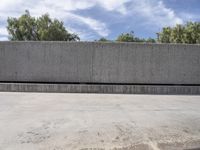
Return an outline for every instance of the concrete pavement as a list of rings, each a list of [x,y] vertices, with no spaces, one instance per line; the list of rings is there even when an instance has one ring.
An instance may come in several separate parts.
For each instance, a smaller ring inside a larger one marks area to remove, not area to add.
[[[164,150],[173,149],[177,150],[188,149],[200,149],[200,96],[193,96],[137,95],[82,94],[46,93],[8,93],[0,92],[0,150],[88,150],[130,150],[134,149],[151,150]]]

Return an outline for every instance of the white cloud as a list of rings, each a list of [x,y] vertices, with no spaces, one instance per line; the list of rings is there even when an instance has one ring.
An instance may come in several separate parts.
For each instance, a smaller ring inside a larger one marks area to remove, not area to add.
[[[57,1],[51,0],[28,0],[30,1],[22,0],[2,0],[0,4],[0,14],[1,18],[5,20],[9,16],[13,17],[17,17],[20,16],[27,8],[31,13],[31,15],[38,17],[45,13],[49,13],[51,17],[60,19],[61,20],[67,20],[71,19],[72,23],[74,21],[78,23],[78,24],[82,24],[86,25],[92,30],[100,36],[108,36],[109,32],[109,30],[107,27],[106,23],[103,22],[97,19],[92,18],[88,16],[86,17],[79,15],[76,14],[72,11],[87,9],[97,5],[99,5],[107,10],[111,11],[117,8],[122,12],[125,11],[120,5],[122,4],[120,1],[120,3],[116,5],[113,0],[108,0],[108,2],[103,2],[99,0],[84,0],[86,1],[78,0],[61,0]]]
[[[83,0],[85,1],[79,0],[60,0],[59,3],[57,1],[49,0],[44,0],[39,2],[37,6],[36,4],[34,8],[29,9],[32,14],[36,16],[39,16],[47,12],[53,17],[56,18],[60,18],[58,19],[67,21],[65,20],[73,19],[70,21],[75,21],[80,24],[80,23],[85,24],[94,31],[100,36],[104,36],[104,37],[108,36],[110,32],[105,23],[99,20],[89,17],[84,17],[80,15],[75,14],[71,11],[79,10],[88,9],[95,6],[99,6],[103,8],[108,11],[114,11],[118,12],[122,14],[126,14],[126,9],[124,5],[127,2],[131,0],[105,0],[107,1],[99,0]]]
[[[0,10],[3,11],[7,10],[6,11],[8,10],[9,7],[9,10],[16,9],[16,7],[20,5],[23,1],[24,0],[1,0],[0,6]]]
[[[144,18],[145,18],[146,22],[144,23],[148,24],[152,24],[155,25],[159,27],[168,26],[172,26],[176,24],[182,24],[183,22],[183,20],[175,14],[175,13],[172,9],[168,8],[164,5],[163,1],[151,0],[133,0],[132,2],[132,6],[130,12],[135,13],[135,14],[140,16]]]
[[[32,15],[36,17],[40,16],[45,13],[49,13],[51,17],[60,19],[65,22],[66,27],[74,31],[78,31],[79,35],[85,39],[89,39],[96,35],[105,37],[109,35],[110,33],[109,25],[116,25],[112,22],[113,20],[116,23],[121,23],[125,20],[126,25],[134,26],[135,23],[138,26],[144,26],[157,29],[166,26],[172,26],[178,23],[184,23],[185,19],[189,19],[193,20],[198,17],[194,14],[180,13],[178,16],[173,9],[169,8],[164,4],[163,0],[61,0],[57,1],[53,0],[1,0],[0,5],[0,21],[6,24],[6,20],[8,16],[13,17],[19,17],[24,11],[24,10],[28,9]],[[100,11],[105,11],[109,15],[115,16],[115,18],[111,21],[106,22],[102,21],[108,16],[103,16],[100,18],[91,17],[90,15],[86,15],[75,13],[79,10],[84,10],[94,8],[92,7],[97,7],[101,8]],[[2,34],[7,36],[7,32],[5,28],[0,24],[0,31]],[[78,28],[76,27],[78,24]]]
[[[0,27],[0,41],[7,41],[8,39],[8,33],[6,28],[4,27]]]
[[[93,40],[96,38],[92,33],[87,31],[87,30],[76,29],[74,28],[68,27],[67,30],[71,33],[75,33],[79,35],[79,36],[82,40],[82,41],[84,40],[82,39]]]
[[[59,0],[59,3],[58,1],[50,0],[42,0],[44,1],[40,1],[39,4],[40,5],[45,6],[53,8],[58,8],[55,10],[59,10],[59,9],[67,11],[72,11],[77,10],[90,8],[90,7],[94,6],[94,3],[89,1],[90,0],[83,0],[85,1],[77,0]]]
[[[48,12],[48,13],[51,17],[60,19],[65,21],[65,24],[69,24],[73,22],[74,23],[81,25],[86,25],[92,30],[96,33],[101,36],[108,36],[109,32],[110,32],[105,23],[96,19],[94,19],[90,17],[84,17],[80,15],[77,15],[69,11],[65,11],[64,9],[59,9],[59,11],[55,11],[58,9],[47,8],[49,7],[44,7],[44,5],[41,5],[35,8],[31,9],[30,8],[30,12],[34,15],[32,16],[40,16],[40,15],[45,13]],[[38,11],[41,10],[43,11]]]
[[[3,36],[2,38],[0,35],[0,41],[8,41],[8,38]]]
[[[108,36],[109,32],[110,32],[107,28],[105,23],[101,22],[98,21],[90,18],[84,18],[79,16],[78,18],[81,20],[91,28],[97,32],[100,36],[105,36],[103,37]]]
[[[87,17],[83,17],[78,15],[72,14],[68,14],[68,17],[65,18],[68,19],[70,22],[70,19],[73,19],[79,22],[79,24],[82,23],[86,24],[89,27],[101,36],[108,36],[109,32],[110,32],[107,28],[106,24],[97,20]]]
[[[180,13],[181,18],[182,18],[186,21],[199,21],[200,19],[200,18],[199,14],[195,14],[183,12]]]
[[[8,36],[8,33],[6,28],[4,27],[0,27],[0,35],[3,36]]]
[[[109,11],[114,11],[119,12],[123,14],[127,13],[126,12],[126,9],[124,5],[126,3],[132,0],[59,0],[59,2],[51,0],[45,0],[40,2],[41,5],[46,5],[55,7],[59,9],[63,9],[69,11],[81,9],[86,9],[90,8],[94,6],[99,6]]]
[[[96,0],[96,3],[99,4],[99,5],[107,10],[112,11],[120,12],[120,13],[125,15],[127,13],[127,9],[126,9],[125,5],[127,2],[131,2],[131,0]]]
[[[75,22],[79,24],[87,25],[89,28],[100,36],[104,36],[104,37],[108,36],[110,32],[108,28],[106,23],[101,21],[97,19],[92,18],[89,16],[83,16],[75,14],[74,11],[79,10],[83,10],[88,9],[95,6],[101,7],[107,11],[111,11],[118,12],[124,15],[127,13],[126,7],[123,5],[127,2],[131,0],[61,0],[57,1],[53,0],[1,0],[0,7],[0,13],[1,19],[2,19],[6,20],[8,16],[15,17],[17,17],[24,13],[24,10],[28,9],[32,15],[37,17],[42,15],[43,14],[48,12],[49,13],[51,17],[60,19],[61,20],[68,21],[68,23],[73,22]]]

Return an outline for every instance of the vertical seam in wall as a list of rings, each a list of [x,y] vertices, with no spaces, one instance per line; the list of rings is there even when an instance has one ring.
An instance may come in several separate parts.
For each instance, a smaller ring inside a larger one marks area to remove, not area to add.
[[[119,63],[121,55],[122,44],[121,46],[120,44],[120,49],[118,51],[118,58],[117,56],[118,60],[117,70],[117,74],[116,78],[118,81],[120,74],[119,70],[120,66],[120,63]],[[126,46],[127,46],[127,45],[126,44]]]
[[[92,71],[90,79],[90,82],[94,82],[93,79],[94,78],[93,71],[93,64],[94,56],[94,52],[95,48],[94,50],[94,45],[90,48],[92,48],[92,57],[91,62],[92,60]]]
[[[170,53],[171,49],[171,46],[169,45],[167,45],[167,56],[168,54],[167,58],[168,56],[167,60],[167,64],[168,62],[167,67],[168,67],[167,70],[168,68],[166,80],[167,82],[168,80],[169,79],[171,75],[169,74],[171,73],[173,68],[171,67],[172,65],[168,63],[172,60],[169,60],[169,57],[170,59],[172,54]]]
[[[76,56],[73,58],[76,58],[75,62],[76,64],[76,70],[75,75],[78,81],[79,82],[80,82],[79,69],[79,53],[77,54],[73,54]],[[77,47],[76,46],[76,48],[77,48]],[[77,51],[78,51],[78,50],[77,49]],[[72,51],[72,53],[73,53],[73,52]],[[79,78],[78,79],[78,77],[79,77]]]
[[[134,52],[133,56],[134,54],[135,60],[132,62],[135,62],[135,69],[137,67],[136,63],[137,65],[137,59],[136,58],[138,57],[135,57],[136,55],[138,46],[136,44],[135,46],[135,50],[132,51]],[[136,75],[137,75],[137,71],[134,71],[135,80],[137,81],[138,79]],[[132,49],[132,48],[131,47],[131,49]],[[131,57],[131,59],[132,59],[132,58]]]

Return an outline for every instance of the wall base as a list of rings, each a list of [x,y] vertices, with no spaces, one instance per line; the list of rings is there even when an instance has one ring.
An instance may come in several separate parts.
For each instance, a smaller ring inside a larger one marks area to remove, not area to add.
[[[106,93],[127,94],[173,94],[194,95],[199,95],[200,93],[200,86],[187,86],[167,85],[117,85],[97,84],[56,84],[36,83],[0,83],[0,91],[3,92],[47,92],[68,93]]]

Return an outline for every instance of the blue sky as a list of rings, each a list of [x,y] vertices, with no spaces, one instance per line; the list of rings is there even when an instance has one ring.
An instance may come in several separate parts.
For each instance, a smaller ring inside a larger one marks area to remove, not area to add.
[[[0,7],[0,40],[8,40],[8,34],[6,28],[6,24],[7,17],[19,17],[26,9],[30,11],[31,15],[36,17],[40,16],[45,13],[49,13],[52,18],[56,18],[63,21],[66,29],[79,35],[83,41],[87,40],[94,40],[103,37],[113,40],[121,33],[126,32],[134,31],[135,35],[142,38],[156,37],[155,33],[161,31],[163,26],[173,26],[176,24],[183,24],[188,21],[200,21],[200,0],[56,0],[58,1],[52,0],[1,0]]]

